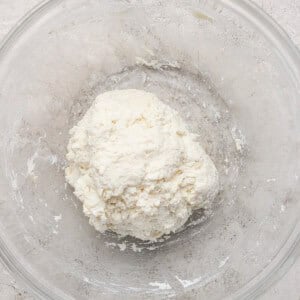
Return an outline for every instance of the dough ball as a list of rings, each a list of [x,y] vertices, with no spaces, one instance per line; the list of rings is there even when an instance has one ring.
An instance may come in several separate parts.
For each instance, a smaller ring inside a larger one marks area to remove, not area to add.
[[[197,141],[198,136],[188,131],[187,126],[176,111],[163,103],[153,94],[139,90],[130,89],[110,91],[99,95],[80,122],[70,130],[71,137],[68,146],[67,158],[69,165],[66,169],[66,181],[75,188],[74,194],[82,201],[84,213],[89,217],[90,224],[100,231],[110,230],[122,236],[130,235],[143,240],[155,240],[163,235],[176,231],[184,225],[194,210],[207,207],[218,190],[218,174],[214,164]]]

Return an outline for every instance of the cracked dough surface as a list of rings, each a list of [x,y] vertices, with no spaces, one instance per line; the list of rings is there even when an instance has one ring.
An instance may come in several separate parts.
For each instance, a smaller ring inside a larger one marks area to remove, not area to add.
[[[71,137],[68,146],[67,158],[69,165],[66,169],[66,179],[74,188],[74,193],[82,202],[85,215],[89,217],[90,224],[100,231],[111,230],[123,236],[130,235],[143,240],[155,240],[163,235],[176,231],[184,225],[194,210],[207,207],[218,190],[218,174],[214,164],[197,140],[197,136],[189,131],[185,123],[176,111],[162,102],[153,94],[140,90],[117,90],[104,93],[98,96],[88,111],[75,127],[70,130]]]

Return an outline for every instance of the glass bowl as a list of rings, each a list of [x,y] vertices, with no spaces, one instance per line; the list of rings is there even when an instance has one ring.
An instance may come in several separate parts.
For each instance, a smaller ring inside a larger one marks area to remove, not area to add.
[[[180,299],[254,299],[285,271],[294,262],[299,246],[299,174],[299,154],[300,138],[299,105],[300,62],[299,53],[278,25],[253,4],[245,0],[222,0],[218,1],[190,0],[177,1],[169,0],[53,0],[44,2],[24,18],[1,45],[0,56],[0,199],[0,245],[1,259],[13,273],[39,297],[46,299],[155,299],[176,297]],[[128,238],[119,238],[111,233],[99,234],[91,227],[82,212],[81,205],[64,179],[65,156],[69,130],[82,116],[98,93],[119,88],[137,88],[152,92],[179,112],[189,125],[191,130],[199,134],[202,144],[214,161],[220,173],[221,189],[209,217],[205,217],[202,212],[196,212],[183,230],[152,244]]]

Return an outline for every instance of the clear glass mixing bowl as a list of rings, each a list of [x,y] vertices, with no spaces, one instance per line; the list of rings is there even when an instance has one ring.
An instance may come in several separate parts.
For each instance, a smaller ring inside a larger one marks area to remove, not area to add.
[[[172,0],[52,0],[40,5],[18,25],[1,46],[0,57],[0,204],[0,250],[2,259],[12,272],[38,296],[47,299],[157,299],[169,297],[204,299],[253,299],[265,289],[290,266],[299,250],[299,154],[300,138],[299,105],[300,61],[298,52],[281,29],[251,2],[244,0],[221,0],[217,1],[191,0],[176,1]],[[63,179],[68,131],[80,118],[98,93],[117,88],[138,88],[156,93],[161,99],[179,111],[192,130],[200,135],[203,145],[218,167],[222,187],[210,218],[203,218],[201,212],[196,213],[184,230],[154,244],[148,244],[128,238],[119,239],[111,233],[99,234],[88,223],[81,210],[81,205]]]

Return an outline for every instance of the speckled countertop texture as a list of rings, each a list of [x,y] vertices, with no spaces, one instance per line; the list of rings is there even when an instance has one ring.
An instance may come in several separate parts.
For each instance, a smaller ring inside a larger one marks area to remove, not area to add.
[[[300,48],[300,0],[254,0],[259,5],[266,11],[285,29],[296,44]],[[259,300],[280,300],[284,299],[293,300],[300,300],[300,257],[297,262],[292,267],[286,275],[261,296]],[[39,0],[0,0],[0,41],[5,35],[19,19],[33,7],[41,1]],[[13,299],[22,300],[34,300],[37,299],[18,284],[13,277],[7,272],[5,267],[0,265],[0,300],[9,300]]]

